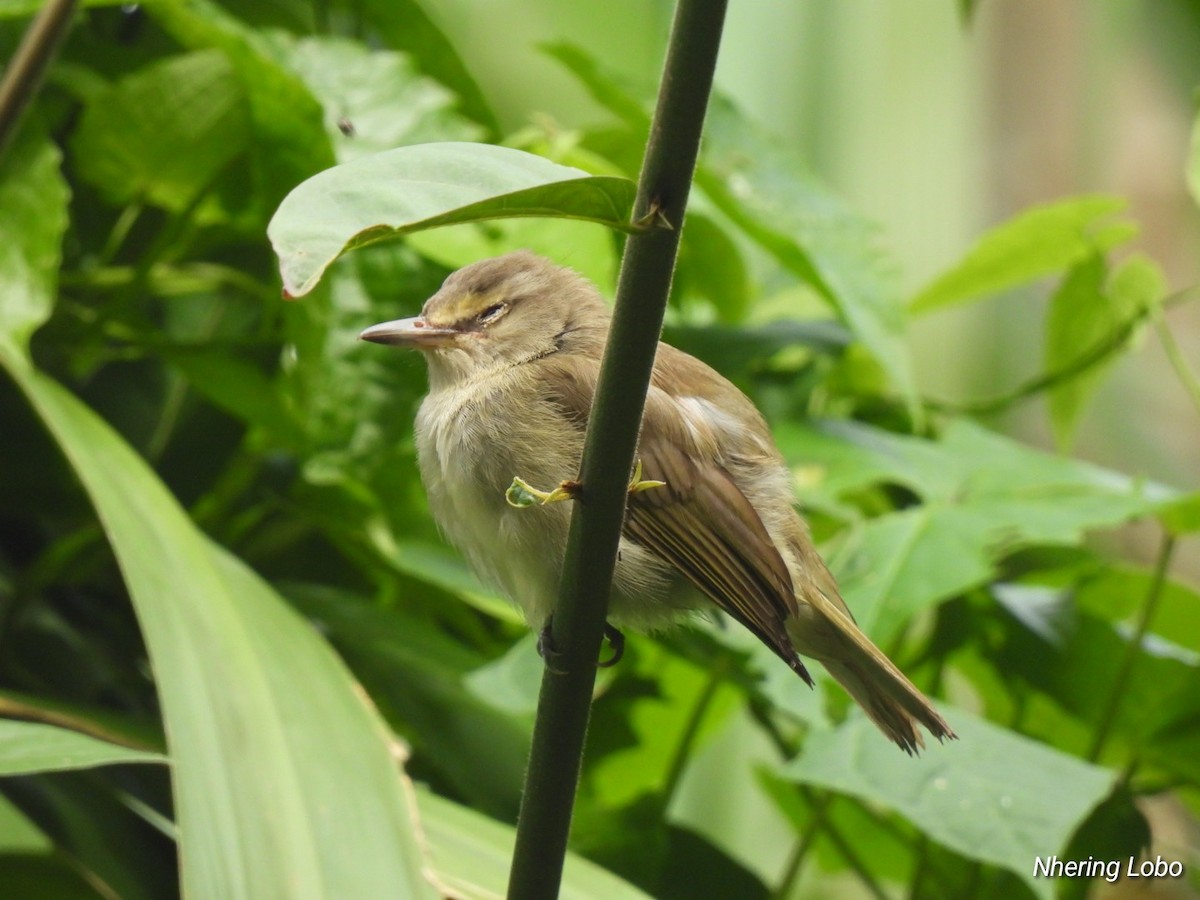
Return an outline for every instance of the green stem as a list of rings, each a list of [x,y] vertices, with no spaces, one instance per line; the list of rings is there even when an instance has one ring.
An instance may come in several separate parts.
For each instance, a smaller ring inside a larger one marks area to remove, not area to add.
[[[834,846],[846,862],[849,868],[855,873],[869,893],[878,900],[887,900],[887,894],[883,890],[853,847],[826,816],[823,822],[823,828],[826,837]],[[802,790],[811,803],[815,803],[814,791]]]
[[[1161,318],[1162,310],[1200,299],[1200,287],[1193,287],[1175,293],[1158,303],[1141,310],[1122,323],[1103,339],[1060,368],[1035,376],[1003,395],[961,404],[948,404],[933,400],[924,400],[925,405],[940,412],[967,415],[982,415],[1000,412],[1017,402],[1051,389],[1064,382],[1069,381],[1123,348],[1138,325],[1148,317],[1157,320]],[[1190,392],[1195,385],[1194,397],[1200,409],[1200,386],[1193,375],[1190,381],[1181,373],[1190,371],[1185,364],[1179,375]],[[1167,350],[1169,357],[1172,351],[1168,346]]]
[[[812,814],[809,824],[788,860],[784,873],[775,889],[771,891],[771,900],[784,900],[793,894],[796,882],[802,870],[803,862],[814,843],[817,836],[825,826],[828,808],[833,795],[827,792],[812,792],[810,799],[812,806]]]
[[[70,26],[77,0],[51,0],[31,22],[0,84],[0,158],[15,132],[22,114],[37,92],[44,76]]]
[[[674,268],[724,21],[727,0],[679,0],[642,172],[633,218],[636,222],[658,211],[670,225],[633,234],[627,239],[617,291],[616,305],[587,432],[581,475],[582,496],[573,510],[552,636],[560,655],[544,672],[507,896],[521,900],[552,900],[558,896],[604,624],[639,428]]]
[[[664,804],[668,803],[674,794],[685,770],[705,716],[728,669],[729,654],[723,651],[708,673],[708,677],[685,725],[666,777],[662,794]]]
[[[1098,760],[1112,729],[1144,638],[1152,621],[1162,594],[1168,569],[1175,545],[1175,537],[1165,533],[1147,594],[1135,632],[1128,644],[1112,686],[1107,693],[1108,701],[1094,735],[1087,759],[1093,762]]]
[[[1162,308],[1155,306],[1153,313],[1154,323],[1161,343],[1168,359],[1198,412],[1200,412],[1200,380],[1187,362],[1162,313]]]

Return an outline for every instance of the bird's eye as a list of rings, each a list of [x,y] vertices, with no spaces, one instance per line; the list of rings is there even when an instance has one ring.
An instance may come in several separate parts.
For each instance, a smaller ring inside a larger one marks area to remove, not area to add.
[[[485,324],[495,320],[505,311],[506,307],[503,303],[498,303],[490,306],[484,310],[477,316],[477,320],[481,323]]]

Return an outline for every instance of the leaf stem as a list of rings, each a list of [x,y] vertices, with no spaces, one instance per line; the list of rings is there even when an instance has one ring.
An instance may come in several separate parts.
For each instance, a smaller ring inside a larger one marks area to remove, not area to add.
[[[1096,762],[1099,758],[1115,723],[1120,706],[1137,658],[1142,648],[1142,643],[1152,621],[1162,594],[1175,544],[1175,536],[1165,532],[1152,578],[1135,631],[1130,640],[1113,683],[1107,694],[1108,700],[1087,755],[1089,761]]]
[[[1200,413],[1200,379],[1187,362],[1163,314],[1161,307],[1155,306],[1152,312],[1153,321],[1160,340],[1167,357],[1197,410]]]
[[[674,268],[724,21],[727,0],[679,0],[632,217],[635,222],[657,207],[674,229],[654,228],[629,235],[623,257],[614,315],[587,431],[581,475],[582,497],[573,510],[552,634],[559,656],[544,672],[507,896],[521,900],[552,900],[558,896],[599,653],[639,429]]]

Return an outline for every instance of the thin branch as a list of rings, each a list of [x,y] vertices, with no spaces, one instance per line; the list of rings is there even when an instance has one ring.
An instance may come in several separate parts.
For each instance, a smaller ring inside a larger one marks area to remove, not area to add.
[[[1088,760],[1094,762],[1098,760],[1112,729],[1136,661],[1160,600],[1175,545],[1175,536],[1164,533],[1159,555],[1135,631],[1130,639],[1113,684],[1107,693],[1107,704],[1094,734],[1092,743],[1087,756]]]
[[[69,29],[77,0],[51,0],[31,22],[0,84],[0,157],[2,157],[26,107],[36,94],[46,70],[53,59],[62,40]]]
[[[1161,343],[1169,361],[1188,394],[1197,411],[1200,412],[1200,379],[1190,366],[1164,317],[1161,307],[1155,307],[1153,311],[1153,320]]]
[[[724,20],[726,0],[679,0],[638,190],[634,222],[650,216],[671,225],[633,234],[627,240],[617,291],[616,306],[588,428],[581,474],[582,494],[573,511],[559,596],[553,619],[553,641],[560,654],[544,673],[509,883],[509,897],[524,900],[551,900],[558,895],[600,648],[638,433],[676,257]]]

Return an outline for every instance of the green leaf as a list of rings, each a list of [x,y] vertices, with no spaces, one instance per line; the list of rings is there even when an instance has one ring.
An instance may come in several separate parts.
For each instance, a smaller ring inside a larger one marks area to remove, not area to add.
[[[478,807],[499,815],[512,815],[517,811],[532,722],[524,715],[512,714],[503,699],[493,699],[472,674],[487,661],[415,616],[373,607],[368,601],[342,592],[305,585],[290,585],[287,590],[289,597],[326,632],[378,705],[422,757],[422,766],[433,766],[460,795]]]
[[[924,502],[919,506],[882,515],[850,529],[830,559],[845,596],[863,628],[878,640],[887,640],[915,611],[990,580],[1000,560],[1018,549],[1035,545],[1077,545],[1089,529],[1111,527],[1155,509],[1171,493],[1160,486],[1143,484],[1092,465],[1041,453],[962,420],[952,423],[938,442],[888,433],[857,424],[832,423],[820,428],[785,426],[776,431],[786,456],[804,464],[810,494],[822,508],[844,509],[844,497],[876,484],[898,484],[916,493]]]
[[[30,336],[50,315],[60,255],[60,241],[67,224],[68,190],[59,170],[60,156],[56,148],[47,141],[29,135],[9,148],[0,163],[0,342],[12,341],[11,353],[26,347]]]
[[[209,49],[159,60],[125,77],[88,103],[71,142],[81,175],[118,204],[144,199],[177,213],[189,207],[231,161],[245,150],[249,138],[246,100],[229,60],[220,50]]]
[[[1200,530],[1200,491],[1189,494],[1160,506],[1157,513],[1159,519],[1171,534],[1178,535],[1189,534]]]
[[[481,900],[503,896],[506,890],[514,840],[514,829],[424,790],[417,790],[416,796],[436,877],[449,895]],[[648,895],[596,865],[572,853],[567,853],[560,892],[561,900],[648,900]]]
[[[411,54],[423,72],[454,92],[460,100],[463,113],[496,135],[500,130],[494,114],[478,84],[446,34],[436,24],[438,4],[427,0],[360,0],[355,12],[376,29],[385,45]],[[436,11],[432,15],[427,9]]]
[[[782,763],[779,749],[744,708],[728,718],[716,734],[690,754],[685,771],[671,800],[667,815],[669,822],[697,833],[754,874],[765,884],[777,884],[796,838],[795,832],[760,782],[756,772],[760,769],[776,770]]]
[[[269,224],[267,233],[279,258],[285,292],[298,298],[312,289],[330,263],[351,249],[420,229],[502,217],[539,216],[587,220],[626,230],[636,188],[631,182],[617,177],[595,176],[516,150],[491,145],[449,142],[405,147],[357,159],[328,170],[301,184],[286,197]]]
[[[7,776],[88,768],[119,763],[164,763],[168,760],[161,754],[127,748],[66,729],[45,724],[0,719],[0,776]]]
[[[673,291],[682,297],[699,296],[709,301],[717,313],[718,320],[726,324],[737,324],[744,321],[751,300],[749,278],[747,267],[735,242],[712,217],[692,211],[687,217],[680,247],[679,264],[673,284]]]
[[[289,189],[304,179],[334,163],[333,151],[324,129],[322,109],[300,79],[274,58],[272,47],[263,35],[239,21],[210,0],[147,4],[146,9],[181,45],[193,49],[216,48],[225,54],[243,91],[248,110],[250,141],[255,151],[248,158],[245,174],[250,181],[239,188],[237,180],[225,187],[228,200],[246,205],[255,224],[280,202]]]
[[[1136,226],[1125,221],[1105,222],[1125,207],[1125,200],[1104,196],[1084,196],[1029,209],[985,234],[961,261],[939,276],[909,301],[910,311],[919,313],[963,303],[1069,269],[1086,256],[1105,252],[1136,235]]]
[[[797,276],[818,290],[890,376],[916,422],[923,418],[904,338],[905,318],[894,292],[894,268],[877,247],[875,228],[822,187],[799,159],[747,119],[730,100],[717,93],[711,99],[695,182],[721,211]],[[637,132],[648,119],[635,91],[580,49],[567,44],[551,44],[546,49],[580,78],[593,97]]]
[[[1080,415],[1122,346],[1128,342],[1132,323],[1164,295],[1165,283],[1157,267],[1145,257],[1128,258],[1108,279],[1107,268],[1101,255],[1088,256],[1072,269],[1051,299],[1047,312],[1044,356],[1045,366],[1048,372],[1066,371],[1074,362],[1111,343],[1111,352],[1073,377],[1055,384],[1048,393],[1048,405],[1057,445],[1064,451],[1070,448]]]
[[[881,738],[875,725],[858,713],[837,729],[811,733],[800,756],[780,773],[803,783],[814,784],[896,810],[934,840],[970,858],[999,865],[1019,874],[1039,897],[1050,897],[1053,884],[1032,877],[1033,861],[1060,852],[1089,813],[1108,795],[1116,780],[1115,773],[1084,762],[957,710],[951,723],[961,740],[927,749],[919,758],[908,758]]]
[[[56,384],[7,354],[4,362],[60,444],[91,497],[120,562],[148,646],[169,739],[177,820],[180,831],[183,891],[198,896],[295,896],[296,884],[304,884],[313,896],[382,896],[404,885],[415,895],[429,894],[386,731],[328,646],[249,568],[204,538],[144,462],[96,415]]]
[[[332,140],[339,162],[403,145],[440,141],[479,139],[483,130],[454,112],[456,98],[448,89],[419,73],[408,56],[393,51],[372,50],[358,42],[343,38],[322,36],[295,38],[281,31],[270,35],[278,57],[300,76],[323,107],[326,130]]]
[[[696,182],[724,213],[796,275],[812,285],[830,303],[849,328],[886,371],[916,422],[922,418],[912,367],[904,339],[905,317],[895,292],[894,271],[877,246],[875,228],[818,184],[796,157],[756,129],[729,101],[713,96]]]

